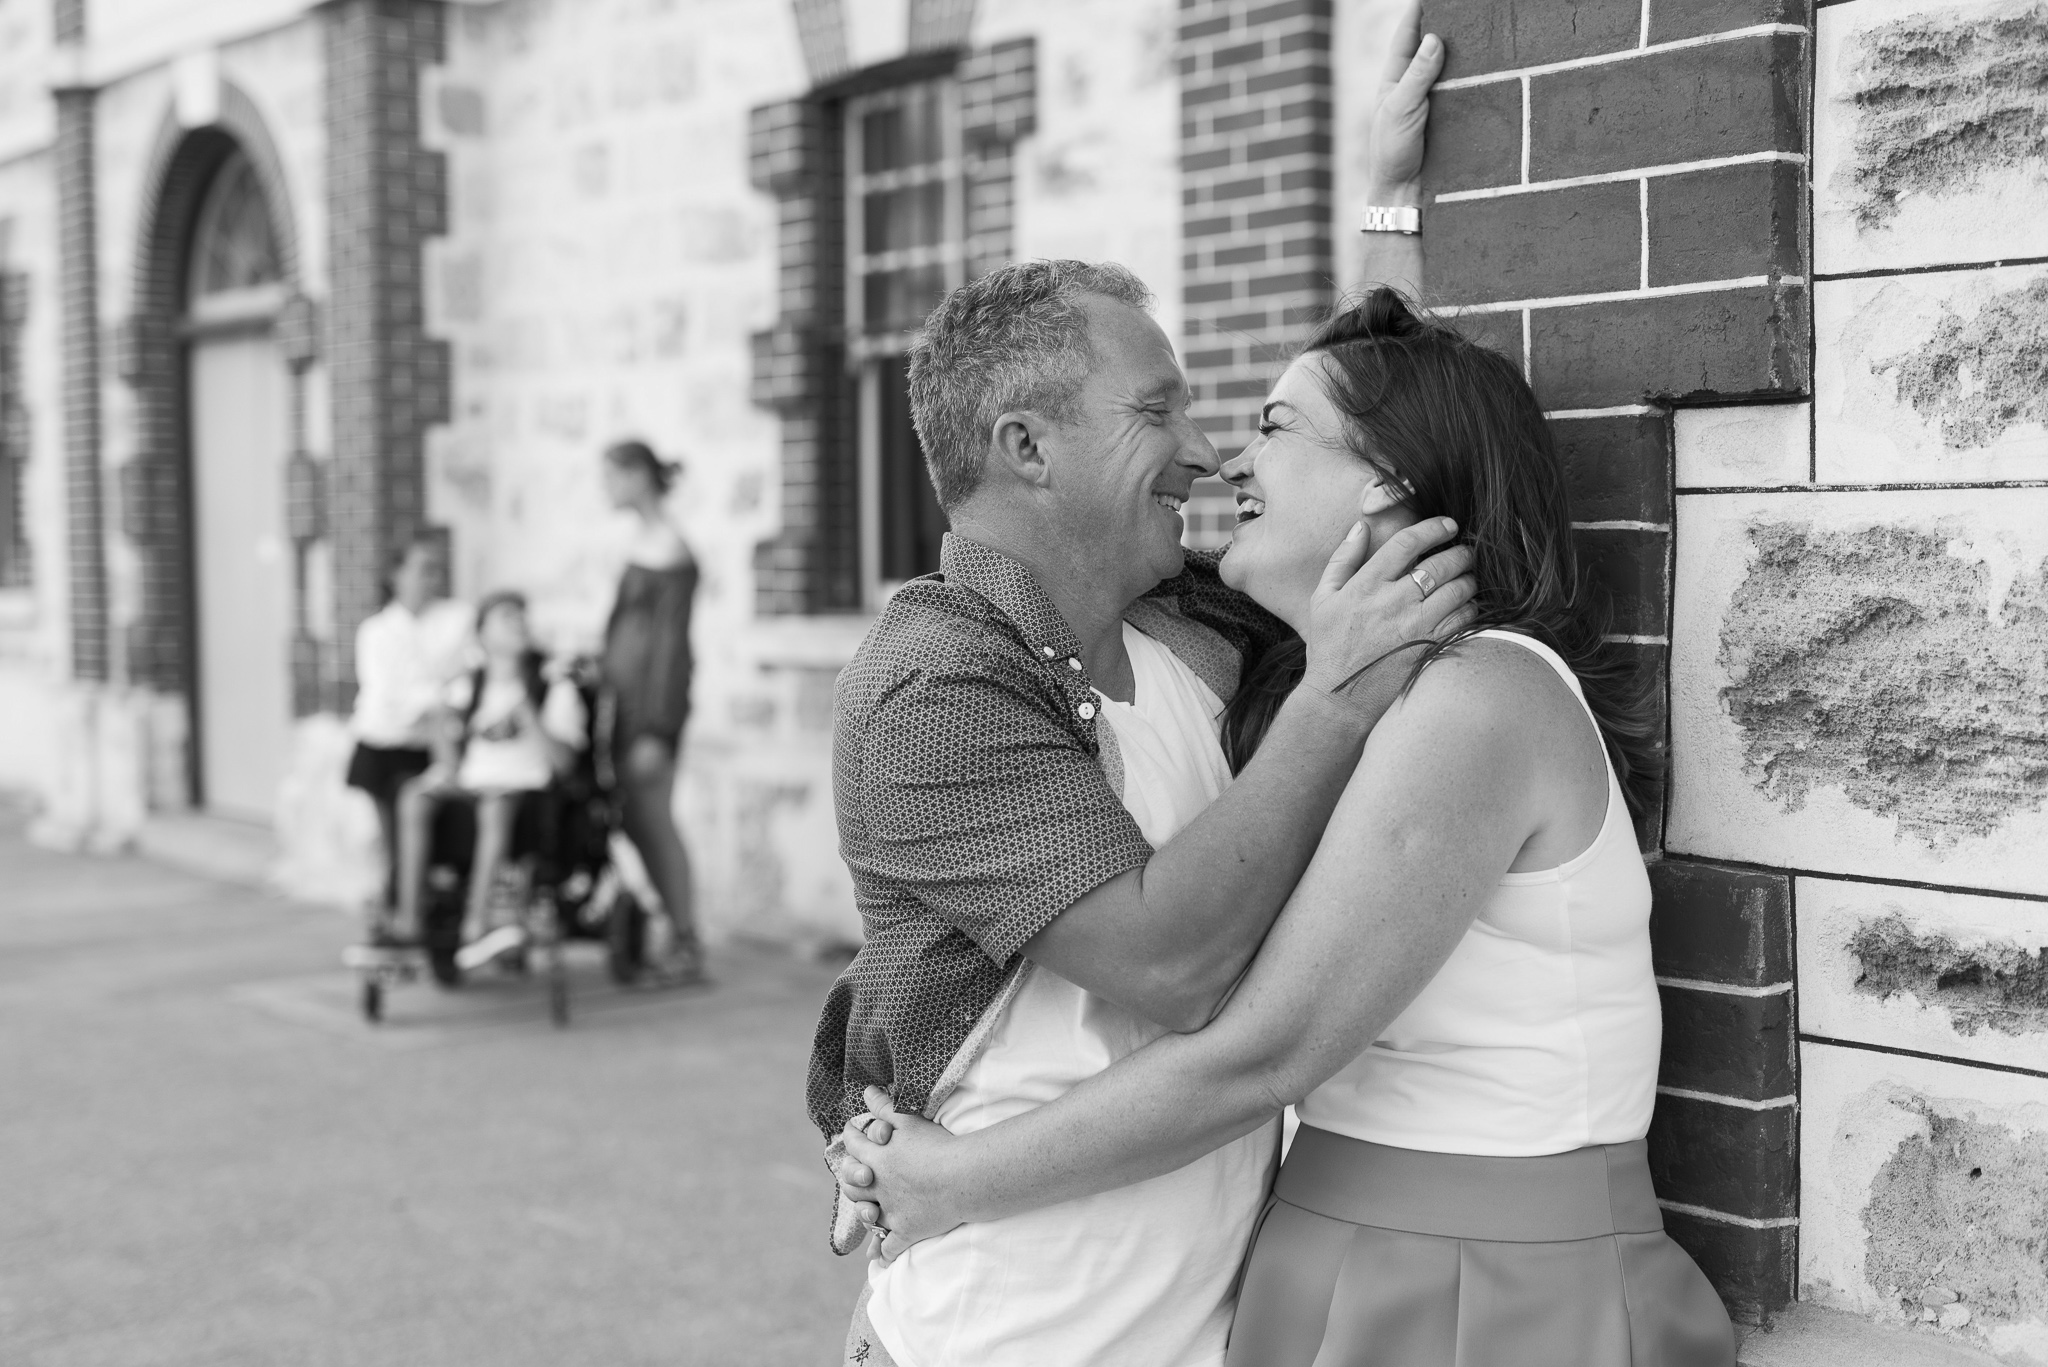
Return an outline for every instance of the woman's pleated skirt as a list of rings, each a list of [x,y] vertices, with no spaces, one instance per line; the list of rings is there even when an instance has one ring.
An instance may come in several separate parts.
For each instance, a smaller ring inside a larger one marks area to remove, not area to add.
[[[1529,1158],[1497,1158],[1406,1150],[1371,1144],[1305,1125],[1299,1128],[1252,1246],[1229,1347],[1228,1367],[1733,1367],[1734,1333],[1722,1303],[1698,1267],[1664,1232],[1642,1141]]]

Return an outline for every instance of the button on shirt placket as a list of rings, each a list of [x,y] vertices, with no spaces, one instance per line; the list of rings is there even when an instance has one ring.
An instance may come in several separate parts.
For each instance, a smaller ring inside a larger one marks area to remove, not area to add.
[[[1054,644],[1040,644],[1039,652],[1076,717],[1082,725],[1081,732],[1091,743],[1095,743],[1095,720],[1099,710],[1095,700],[1095,691],[1078,656],[1078,651],[1070,646],[1064,651]]]

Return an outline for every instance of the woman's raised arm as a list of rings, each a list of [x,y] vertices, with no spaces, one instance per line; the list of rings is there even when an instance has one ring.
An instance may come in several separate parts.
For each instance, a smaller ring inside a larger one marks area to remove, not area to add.
[[[1548,796],[1537,791],[1545,726],[1532,723],[1531,665],[1547,674],[1548,667],[1515,644],[1475,641],[1459,646],[1430,668],[1374,732],[1311,864],[1229,1005],[1209,1027],[1190,1035],[1165,1035],[1042,1108],[959,1138],[921,1119],[890,1115],[896,1130],[885,1147],[849,1130],[843,1137],[851,1157],[872,1169],[873,1185],[847,1187],[848,1198],[879,1203],[891,1233],[884,1255],[966,1221],[989,1220],[1137,1182],[1175,1169],[1270,1120],[1359,1055],[1436,974],[1531,835],[1545,824]]]

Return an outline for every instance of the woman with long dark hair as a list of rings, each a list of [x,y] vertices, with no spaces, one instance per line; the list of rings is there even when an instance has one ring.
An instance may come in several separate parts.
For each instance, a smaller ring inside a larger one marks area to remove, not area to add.
[[[918,1259],[920,1238],[1164,1175],[1297,1107],[1301,1123],[1249,1252],[1228,1358],[1243,1367],[1478,1367],[1482,1364],[1727,1367],[1735,1355],[1729,1321],[1711,1285],[1663,1231],[1644,1146],[1655,1096],[1661,1025],[1648,936],[1650,890],[1630,815],[1658,768],[1653,711],[1628,662],[1607,640],[1575,555],[1563,473],[1544,416],[1515,365],[1379,290],[1325,324],[1273,388],[1254,444],[1226,465],[1240,517],[1222,577],[1298,627],[1333,549],[1348,535],[1377,544],[1425,518],[1452,517],[1475,552],[1478,623],[1444,642],[1419,645],[1408,691],[1375,728],[1310,866],[1234,994],[1206,1029],[1149,1043],[1045,1105],[960,1137],[892,1108],[879,1090],[843,1137],[854,1161],[841,1178],[886,1233],[883,1255]],[[1259,663],[1223,723],[1234,761],[1242,763],[1301,667],[1284,652]]]
[[[602,675],[609,714],[610,756],[619,789],[625,832],[644,862],[661,900],[671,931],[666,953],[652,960],[640,980],[651,985],[684,985],[703,981],[703,954],[695,923],[690,860],[673,820],[672,806],[682,733],[689,714],[693,660],[690,641],[691,613],[699,575],[694,555],[664,512],[664,500],[681,468],[659,458],[645,442],[627,439],[605,449],[602,465],[605,489],[613,507],[633,513],[634,530],[605,638]]]

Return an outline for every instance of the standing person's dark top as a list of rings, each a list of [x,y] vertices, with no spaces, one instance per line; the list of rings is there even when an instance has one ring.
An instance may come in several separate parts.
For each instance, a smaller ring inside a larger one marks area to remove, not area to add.
[[[643,441],[621,441],[605,450],[601,473],[612,506],[634,514],[633,535],[605,637],[604,690],[610,718],[610,748],[624,828],[659,893],[671,932],[665,954],[654,957],[642,980],[653,985],[680,985],[703,981],[702,952],[696,928],[690,863],[671,811],[682,735],[689,713],[693,662],[689,636],[692,605],[699,578],[696,560],[662,508],[681,466],[661,460]]]
[[[623,758],[636,738],[649,735],[675,747],[689,716],[693,662],[689,634],[692,609],[700,573],[694,559],[664,568],[629,563],[622,576],[604,640],[604,677],[614,700],[612,739],[615,758]]]

